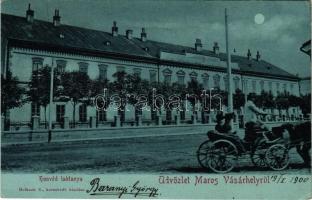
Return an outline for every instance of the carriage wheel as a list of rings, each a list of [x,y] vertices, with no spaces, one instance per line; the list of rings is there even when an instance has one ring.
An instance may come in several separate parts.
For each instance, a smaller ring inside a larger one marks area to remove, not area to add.
[[[251,160],[254,165],[258,167],[267,167],[266,159],[266,155],[267,147],[265,139],[261,139],[257,141],[256,141],[254,145],[255,146],[250,156],[251,156]]]
[[[277,144],[270,146],[266,153],[266,162],[271,169],[276,170],[282,170],[284,169],[288,166],[289,162],[289,157],[288,150],[284,145],[280,144]]]
[[[208,164],[209,168],[218,173],[225,173],[230,171],[235,167],[238,157],[238,151],[235,145],[231,142],[227,140],[216,140],[218,141],[214,141],[211,145],[210,151],[208,153]]]
[[[209,152],[211,148],[212,142],[208,140],[204,142],[199,146],[197,153],[197,157],[198,161],[201,166],[201,167],[206,168],[208,169],[209,167],[208,162],[210,153]]]

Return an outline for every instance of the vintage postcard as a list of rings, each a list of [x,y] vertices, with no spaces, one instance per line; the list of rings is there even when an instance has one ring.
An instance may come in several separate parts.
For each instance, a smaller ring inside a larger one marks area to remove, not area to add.
[[[62,198],[87,199],[91,198],[124,199],[312,199],[311,147],[311,3],[307,1],[256,1],[102,0],[2,0],[1,5],[1,198]]]

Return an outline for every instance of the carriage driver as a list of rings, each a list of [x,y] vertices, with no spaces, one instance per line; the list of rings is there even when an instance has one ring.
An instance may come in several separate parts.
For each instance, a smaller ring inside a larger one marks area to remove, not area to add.
[[[245,126],[249,126],[248,125],[255,127],[259,127],[264,130],[267,130],[267,128],[264,124],[257,116],[258,115],[265,115],[269,114],[265,112],[256,106],[254,103],[256,99],[256,95],[254,94],[250,94],[247,98],[247,102],[245,103],[244,110],[244,116]]]

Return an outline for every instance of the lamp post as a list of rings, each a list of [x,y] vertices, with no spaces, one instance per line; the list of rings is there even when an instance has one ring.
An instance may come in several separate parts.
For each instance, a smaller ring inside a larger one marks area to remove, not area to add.
[[[52,107],[51,109],[53,102],[53,90],[54,72],[53,59],[52,57],[51,73],[50,86],[50,90],[49,107],[49,121],[48,138],[48,142],[49,144],[52,138],[52,118],[51,114],[52,115],[51,111]]]
[[[228,30],[228,19],[227,10],[225,7],[225,28],[226,44],[227,62],[227,66],[228,86],[228,112],[233,112],[233,104],[232,87],[232,81],[231,64],[231,57],[229,49],[229,45]],[[231,121],[231,125],[233,128],[233,121]]]

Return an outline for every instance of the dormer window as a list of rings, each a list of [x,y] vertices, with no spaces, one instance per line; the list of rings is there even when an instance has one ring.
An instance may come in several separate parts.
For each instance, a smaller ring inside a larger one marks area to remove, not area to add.
[[[147,52],[149,51],[149,48],[148,47],[144,47],[143,50]]]

